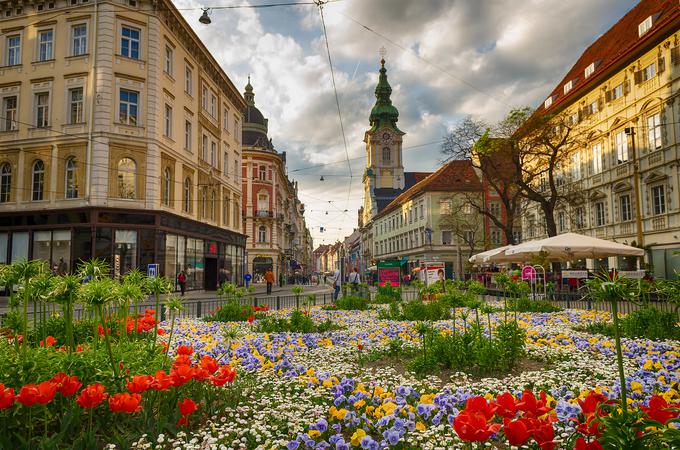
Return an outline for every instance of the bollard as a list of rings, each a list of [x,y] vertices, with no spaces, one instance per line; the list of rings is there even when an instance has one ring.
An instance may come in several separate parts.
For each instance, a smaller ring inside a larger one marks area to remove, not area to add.
[[[296,309],[299,309],[300,305],[299,302],[300,304],[299,300],[299,296],[296,296]]]
[[[326,305],[326,294],[324,291],[323,296],[323,305]]]
[[[258,307],[258,299],[259,298],[255,297],[253,299],[253,305],[254,307]]]
[[[202,315],[202,304],[200,300],[196,302],[196,317],[200,318]]]
[[[277,294],[276,299],[276,310],[280,310],[281,309],[280,302],[280,298]]]

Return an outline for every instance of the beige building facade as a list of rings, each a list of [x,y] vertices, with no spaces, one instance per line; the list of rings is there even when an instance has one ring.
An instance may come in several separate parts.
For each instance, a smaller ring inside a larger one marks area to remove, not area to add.
[[[170,1],[70,1],[6,3],[0,23],[0,117],[0,218],[0,262],[39,257],[55,264],[63,258],[70,271],[78,260],[97,256],[110,261],[116,277],[135,266],[145,270],[150,266],[173,279],[182,269],[188,274],[190,289],[213,289],[222,272],[235,280],[241,280],[245,241],[241,231],[241,131],[244,100],[231,81]]]

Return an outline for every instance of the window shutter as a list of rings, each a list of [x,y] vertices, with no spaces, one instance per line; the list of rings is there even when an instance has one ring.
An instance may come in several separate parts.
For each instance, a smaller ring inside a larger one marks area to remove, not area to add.
[[[603,108],[604,110],[604,99],[600,96],[597,101],[598,103],[598,109],[600,112]]]
[[[680,62],[680,47],[675,47],[671,49],[671,64],[674,65],[678,65]]]
[[[625,80],[623,84],[623,94],[626,95],[630,93],[630,82],[629,80]]]
[[[660,74],[664,72],[665,68],[665,59],[664,57],[660,57],[659,59],[658,57],[657,69],[657,73]]]
[[[642,71],[635,71],[634,74],[634,80],[636,85],[641,83],[642,79]],[[624,88],[625,90],[625,85]]]
[[[605,93],[605,101],[608,103],[612,101],[612,92],[611,90],[607,90]]]

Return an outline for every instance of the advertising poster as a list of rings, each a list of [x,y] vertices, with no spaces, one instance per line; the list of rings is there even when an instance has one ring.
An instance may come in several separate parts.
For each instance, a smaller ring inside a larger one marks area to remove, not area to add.
[[[401,266],[399,261],[382,261],[377,264],[378,277],[379,285],[384,286],[386,282],[390,282],[392,286],[400,286],[400,268]]]
[[[445,279],[445,266],[444,262],[426,262],[425,266],[423,271],[425,275],[425,282],[428,286],[438,282],[443,282]]]

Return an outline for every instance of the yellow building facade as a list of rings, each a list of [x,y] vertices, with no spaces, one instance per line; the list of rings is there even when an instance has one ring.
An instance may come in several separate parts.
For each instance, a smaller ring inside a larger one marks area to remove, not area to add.
[[[564,169],[563,178],[581,193],[580,200],[560,204],[555,214],[558,232],[574,231],[627,244],[642,245],[647,251],[646,262],[650,264],[656,277],[670,277],[680,266],[680,258],[674,255],[680,248],[680,105],[678,101],[680,82],[680,5],[656,0],[643,0],[606,33],[587,49],[567,75],[538,109],[538,113],[556,113],[567,116],[585,139],[584,147],[573,151],[570,167]],[[537,205],[528,203],[522,216],[522,232],[524,240],[545,237],[544,220]],[[631,269],[631,262],[615,258],[599,261],[587,260],[588,268],[608,268]]]
[[[245,240],[241,232],[241,123],[245,103],[237,89],[170,1],[67,1],[7,3],[0,20],[0,242],[0,264],[23,258],[44,259],[55,267],[63,260],[69,272],[80,259],[98,257],[110,260],[115,276],[135,267],[150,267],[173,279],[184,269],[191,289],[212,289],[223,274],[240,281]]]

